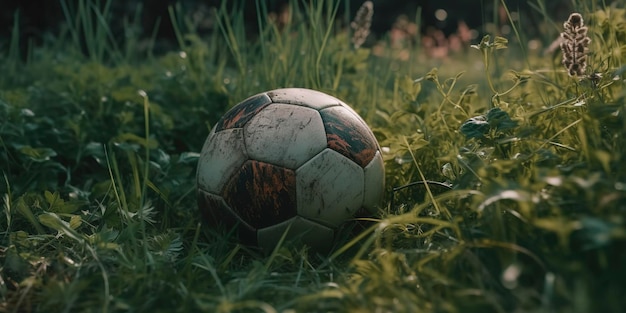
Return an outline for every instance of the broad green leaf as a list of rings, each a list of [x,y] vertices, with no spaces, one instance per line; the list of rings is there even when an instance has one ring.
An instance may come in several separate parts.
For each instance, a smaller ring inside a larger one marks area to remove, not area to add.
[[[50,191],[44,191],[44,197],[48,205],[47,211],[57,213],[63,213],[67,214],[72,213],[78,210],[84,203],[83,201],[75,200],[64,201],[58,192],[51,193]]]
[[[513,129],[513,128],[517,127],[517,122],[511,119],[508,113],[496,107],[489,110],[486,114],[473,117],[467,120],[461,125],[460,130],[467,138],[482,138],[491,130],[501,131]]]
[[[48,204],[48,211],[55,212],[60,212],[59,208],[62,208],[64,204],[64,200],[61,198],[59,193],[55,191],[56,192],[52,193],[49,191],[45,191],[44,193],[44,197],[46,200]]]
[[[105,159],[106,161],[104,146],[102,143],[96,142],[89,142],[85,147],[83,151],[84,155],[93,157],[96,161],[97,162],[102,165],[106,163]]]
[[[30,207],[26,202],[24,198],[24,196],[22,196],[18,198],[16,206],[17,208],[17,212],[18,212],[28,220],[35,228],[39,234],[40,234],[44,233],[44,229],[43,229],[33,213]]]
[[[167,166],[170,165],[171,159],[170,155],[165,152],[165,151],[161,149],[157,149],[151,153],[152,158],[154,158],[156,164],[153,165],[157,165],[159,169]]]
[[[29,117],[34,117],[35,115],[35,113],[31,110],[27,108],[25,108],[20,111],[22,116]]]
[[[19,151],[33,161],[38,162],[42,162],[50,160],[50,158],[54,157],[58,154],[53,149],[47,148],[35,148],[28,146],[22,146]]]
[[[27,232],[20,230],[19,231],[11,232],[9,237],[10,239],[11,244],[18,244],[22,246],[27,247],[31,246],[31,244],[29,240],[28,239],[30,235]]]
[[[82,225],[82,218],[78,215],[71,215],[69,224],[70,228],[75,229],[76,229]]]
[[[200,154],[196,152],[184,152],[180,154],[177,161],[179,163],[187,164],[188,163],[193,163],[197,162],[198,158],[199,158]]]
[[[75,240],[80,242],[84,241],[83,236],[74,230],[68,222],[62,220],[57,214],[53,213],[45,213],[38,216],[39,222],[44,225],[57,231]],[[76,225],[76,219],[73,224]]]
[[[517,127],[517,122],[512,120],[507,112],[504,111],[499,108],[491,108],[487,113],[486,118],[489,123],[490,127],[497,130],[508,130]]]
[[[469,119],[462,124],[460,128],[460,132],[468,138],[481,138],[485,136],[489,130],[490,126],[486,119],[486,117],[481,115],[482,116],[477,116]]]
[[[421,84],[418,82],[416,82],[407,75],[397,79],[400,89],[403,93],[407,95],[409,101],[415,101],[421,89]]]
[[[158,142],[154,138],[150,138],[147,140],[143,137],[130,133],[124,133],[114,138],[113,141],[117,146],[122,146],[125,144],[138,144],[146,148],[150,149],[154,149],[158,147]]]

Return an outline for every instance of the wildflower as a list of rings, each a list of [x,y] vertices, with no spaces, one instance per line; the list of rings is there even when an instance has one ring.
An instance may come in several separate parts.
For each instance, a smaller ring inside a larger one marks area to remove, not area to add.
[[[357,12],[355,18],[351,23],[351,27],[353,30],[352,42],[357,50],[365,41],[369,34],[372,20],[373,12],[373,1],[365,1],[361,6]]]
[[[572,13],[564,24],[564,30],[561,34],[562,40],[560,46],[563,53],[563,57],[562,64],[567,68],[569,76],[583,76],[587,65],[588,44],[592,41],[587,35],[588,30],[583,21],[582,15],[578,13]]]

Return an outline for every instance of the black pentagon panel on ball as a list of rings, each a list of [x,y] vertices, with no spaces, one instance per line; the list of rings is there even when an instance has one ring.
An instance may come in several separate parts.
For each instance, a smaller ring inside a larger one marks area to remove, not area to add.
[[[374,136],[357,115],[344,107],[339,106],[337,107],[331,107],[320,111],[325,129],[329,148],[335,150],[356,163],[364,168],[374,157],[378,149],[378,145]]]
[[[277,224],[295,216],[296,212],[296,180],[295,171],[263,162],[252,160],[248,160],[233,176],[226,186],[223,193],[225,201],[242,220],[257,229]]]
[[[252,117],[272,102],[270,98],[264,93],[262,93],[251,97],[238,104],[226,113],[218,122],[215,127],[215,131],[218,132],[224,129],[239,128],[243,127]]]
[[[198,206],[203,219],[208,225],[219,228],[223,228],[227,231],[238,225],[238,235],[239,239],[249,244],[256,244],[256,229],[243,221],[232,211],[221,197],[199,189],[197,194]]]

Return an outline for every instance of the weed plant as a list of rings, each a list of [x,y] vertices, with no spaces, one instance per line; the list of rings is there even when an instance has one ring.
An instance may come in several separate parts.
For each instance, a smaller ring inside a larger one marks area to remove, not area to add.
[[[128,18],[121,41],[110,28],[111,1],[82,0],[72,3],[61,1],[67,21],[58,34],[50,34],[44,46],[31,46],[24,57],[19,50],[19,29],[15,25],[11,39],[0,44],[0,197],[0,312],[535,312],[622,312],[626,287],[626,135],[624,73],[626,57],[626,10],[623,2],[572,1],[588,28],[584,72],[569,76],[559,51],[546,55],[524,48],[523,26],[514,21],[511,39],[487,33],[468,52],[436,67],[415,47],[407,47],[411,54],[407,61],[396,60],[394,48],[388,47],[386,56],[373,55],[369,48],[354,45],[348,29],[337,25],[339,7],[353,10],[343,1],[292,2],[288,20],[280,24],[269,12],[264,1],[256,1],[259,33],[248,34],[241,5],[215,9],[216,31],[203,37],[196,33],[181,4],[170,7],[180,50],[153,56],[154,35],[145,44],[136,33],[138,16]],[[230,233],[203,227],[196,212],[194,172],[200,148],[212,125],[228,108],[252,94],[281,87],[307,87],[327,92],[349,102],[371,126],[385,152],[387,197],[369,228],[356,235],[342,235],[333,253],[323,256],[307,249],[284,246],[267,255],[237,243]],[[548,44],[563,32],[562,23],[551,18],[544,1],[538,0],[532,6],[544,16]],[[511,15],[504,1],[493,1],[504,8]]]

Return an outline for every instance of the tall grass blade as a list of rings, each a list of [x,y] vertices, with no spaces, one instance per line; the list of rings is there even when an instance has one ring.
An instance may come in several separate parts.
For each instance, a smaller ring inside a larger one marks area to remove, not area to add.
[[[9,68],[8,76],[13,76],[17,70],[17,67],[21,64],[20,51],[20,15],[18,10],[13,15],[14,18],[12,27],[7,59]]]

